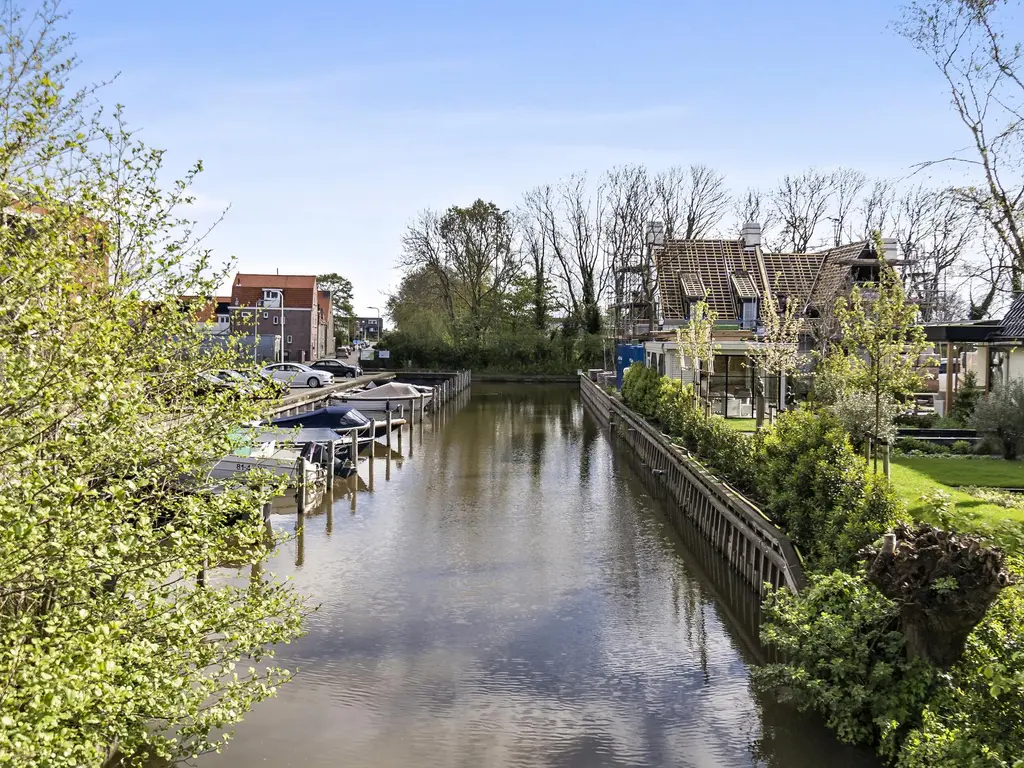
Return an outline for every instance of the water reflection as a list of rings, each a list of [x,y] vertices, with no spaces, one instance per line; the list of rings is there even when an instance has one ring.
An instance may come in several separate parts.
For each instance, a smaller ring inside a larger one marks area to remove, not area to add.
[[[269,569],[288,576],[321,604],[304,638],[281,650],[280,661],[299,668],[295,682],[251,713],[224,754],[202,759],[201,766],[442,766],[817,766],[871,766],[865,755],[838,746],[821,725],[761,700],[749,688],[748,667],[757,652],[752,611],[708,547],[681,541],[659,512],[656,495],[581,410],[576,393],[566,388],[496,386],[474,389],[472,402],[404,433],[405,458],[375,459],[361,463],[359,477],[337,487],[327,510],[306,515],[297,537],[283,547]],[[275,515],[277,527],[295,525],[295,516]]]

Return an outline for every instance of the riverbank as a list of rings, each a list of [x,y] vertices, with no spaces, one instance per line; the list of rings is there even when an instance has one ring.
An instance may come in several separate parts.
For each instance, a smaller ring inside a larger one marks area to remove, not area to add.
[[[844,741],[869,745],[885,759],[909,768],[974,764],[983,754],[993,756],[992,765],[1010,765],[1009,756],[1024,754],[1024,657],[1014,651],[1024,640],[1024,594],[1019,586],[1022,561],[1011,562],[985,538],[941,530],[924,524],[904,525],[907,509],[884,475],[875,475],[851,446],[848,432],[825,410],[796,409],[781,414],[775,425],[748,437],[696,406],[692,391],[639,365],[628,370],[621,394],[624,403],[719,472],[762,503],[765,513],[803,548],[810,581],[803,591],[773,589],[766,603],[763,639],[789,660],[755,672],[756,679],[802,709],[818,711]],[[944,524],[951,514],[936,510],[935,521]],[[629,421],[628,434],[643,430],[636,421]],[[655,474],[663,468],[643,457]]]

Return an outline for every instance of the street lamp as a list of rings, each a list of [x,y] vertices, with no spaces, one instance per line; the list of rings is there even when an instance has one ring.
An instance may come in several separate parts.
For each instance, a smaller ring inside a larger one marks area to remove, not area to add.
[[[378,323],[376,329],[377,333],[376,334],[377,337],[376,340],[379,344],[381,332],[381,317],[380,310],[378,307],[370,306],[366,307],[373,310],[377,311],[377,315]]]

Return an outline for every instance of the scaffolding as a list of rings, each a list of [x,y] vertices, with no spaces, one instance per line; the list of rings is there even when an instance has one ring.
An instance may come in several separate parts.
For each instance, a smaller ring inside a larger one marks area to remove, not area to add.
[[[658,320],[656,290],[657,278],[654,260],[655,252],[664,245],[664,225],[660,222],[650,222],[647,226],[644,249],[616,256],[612,266],[614,281],[614,298],[609,308],[616,342],[623,341],[634,341],[656,329]]]

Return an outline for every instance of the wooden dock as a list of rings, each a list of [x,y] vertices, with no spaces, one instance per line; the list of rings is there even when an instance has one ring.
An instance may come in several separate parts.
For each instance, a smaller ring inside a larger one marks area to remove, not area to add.
[[[763,512],[736,490],[710,472],[682,448],[673,444],[670,439],[586,377],[580,376],[581,398],[587,410],[612,437],[625,445],[665,488],[669,502],[667,511],[674,526],[681,531],[684,519],[697,529],[724,557],[729,564],[757,594],[763,596],[765,582],[778,588],[784,586],[796,593],[806,585],[806,579],[799,558],[790,540],[767,519]]]

